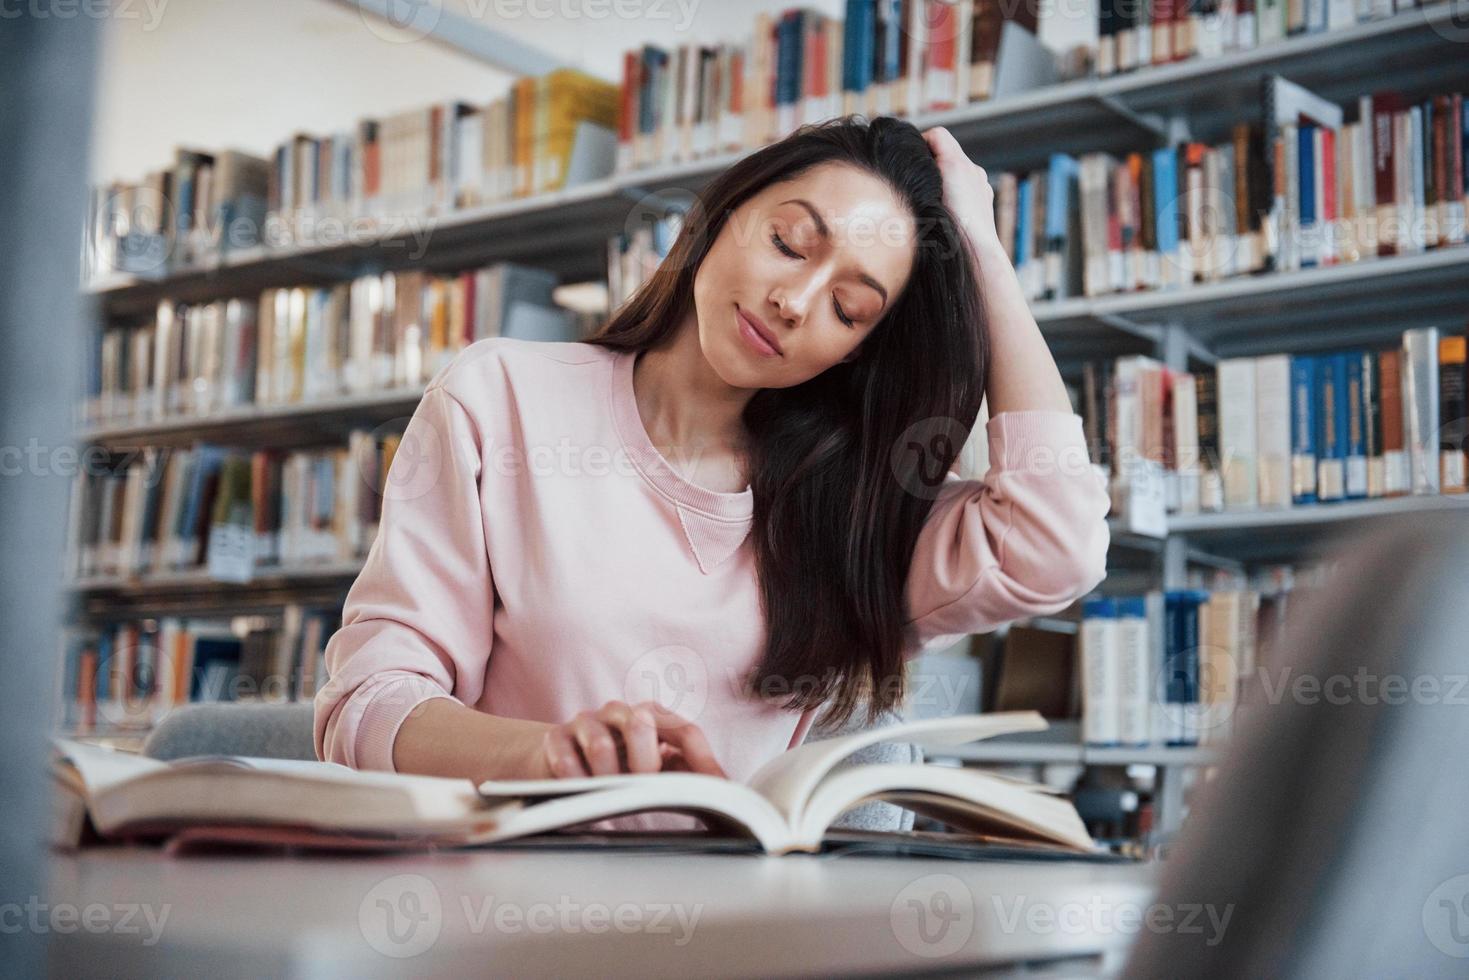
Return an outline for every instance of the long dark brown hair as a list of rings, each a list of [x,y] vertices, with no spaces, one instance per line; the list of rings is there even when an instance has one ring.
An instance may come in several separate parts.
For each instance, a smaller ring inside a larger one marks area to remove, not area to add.
[[[888,183],[913,215],[918,238],[909,281],[852,358],[797,386],[758,390],[743,410],[753,500],[753,541],[768,639],[763,658],[746,680],[746,693],[765,698],[784,696],[781,707],[795,711],[826,705],[823,724],[844,725],[865,701],[868,725],[900,703],[905,692],[906,582],[915,545],[938,488],[976,421],[984,389],[989,349],[982,300],[966,238],[943,202],[941,174],[922,134],[911,123],[890,117],[849,116],[799,128],[789,136],[748,155],[711,180],[695,198],[668,253],[654,274],[588,343],[620,351],[643,351],[669,341],[692,304],[695,274],[731,213],[765,187],[827,162],[852,165]]]

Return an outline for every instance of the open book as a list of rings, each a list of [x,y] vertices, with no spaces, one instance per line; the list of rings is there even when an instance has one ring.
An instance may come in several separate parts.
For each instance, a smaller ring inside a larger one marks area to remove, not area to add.
[[[863,765],[832,772],[840,761],[868,744],[895,740],[947,746],[1048,727],[1034,711],[912,721],[803,745],[776,756],[744,783],[690,772],[609,775],[575,779],[471,781],[436,777],[357,771],[336,764],[233,757],[199,757],[166,763],[59,739],[56,775],[65,789],[55,837],[60,845],[76,844],[88,818],[101,838],[188,835],[193,839],[246,840],[252,836],[302,844],[389,841],[473,846],[550,833],[587,822],[647,811],[695,813],[718,835],[752,838],[768,853],[819,852],[830,827],[843,812],[870,800],[884,800],[987,838],[1040,843],[1082,854],[1097,850],[1070,801],[1042,786],[974,769],[922,764]]]

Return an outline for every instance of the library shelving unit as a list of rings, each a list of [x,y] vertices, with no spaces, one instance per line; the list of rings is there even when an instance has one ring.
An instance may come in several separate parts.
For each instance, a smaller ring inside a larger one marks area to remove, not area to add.
[[[1245,51],[1140,69],[1124,75],[1068,81],[996,100],[912,118],[918,127],[948,126],[972,158],[992,171],[1039,166],[1053,152],[1127,151],[1197,140],[1219,142],[1237,119],[1257,117],[1262,78],[1277,72],[1332,101],[1344,102],[1368,91],[1445,89],[1469,81],[1468,32],[1453,21],[1453,4],[1440,3],[1326,33],[1293,36]],[[1337,347],[1393,337],[1404,328],[1451,318],[1459,324],[1469,306],[1469,245],[1345,264],[1239,278],[1175,289],[1033,303],[1032,311],[1062,367],[1082,358],[1146,352],[1176,371],[1233,356]],[[340,282],[367,272],[413,267],[439,271],[504,260],[543,266],[570,280],[602,277],[607,240],[628,225],[630,211],[692,192],[744,154],[738,153],[618,173],[541,196],[497,202],[427,217],[417,229],[394,227],[358,234],[349,242],[300,241],[252,247],[152,278],[113,274],[86,285],[102,320],[146,316],[161,299],[190,302],[249,296],[268,288]],[[1171,516],[1162,538],[1136,534],[1114,522],[1113,547],[1118,563],[1139,562],[1156,587],[1183,588],[1191,563],[1240,570],[1253,563],[1301,555],[1341,524],[1459,504],[1454,499],[1421,497],[1328,504],[1279,510]],[[286,601],[340,602],[361,564],[345,563],[263,573],[247,585],[213,582],[202,571],[126,580],[96,579],[71,583],[78,613],[87,617],[189,610],[257,610]],[[399,390],[316,403],[240,408],[225,414],[81,429],[79,442],[110,447],[186,444],[202,438],[247,447],[378,423],[411,413],[421,390]],[[1050,741],[1002,740],[942,752],[963,761],[1158,766],[1156,827],[1166,833],[1183,819],[1182,769],[1217,762],[1217,747],[1090,748],[1081,744],[1074,727],[1058,726]]]

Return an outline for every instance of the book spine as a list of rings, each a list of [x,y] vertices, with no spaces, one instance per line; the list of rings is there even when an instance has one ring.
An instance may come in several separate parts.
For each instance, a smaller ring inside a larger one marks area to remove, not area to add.
[[[1405,433],[1402,396],[1402,357],[1399,349],[1388,349],[1379,353],[1379,374],[1381,385],[1383,461],[1383,495],[1391,497],[1407,493],[1410,485],[1409,468],[1404,440]]]
[[[1363,390],[1364,382],[1360,352],[1350,352],[1339,355],[1345,362],[1346,385],[1345,390],[1347,405],[1345,483],[1345,498],[1350,499],[1361,499],[1367,496],[1368,472]]]
[[[1445,493],[1463,493],[1467,491],[1465,465],[1466,425],[1469,421],[1469,386],[1466,382],[1466,338],[1463,334],[1441,337],[1439,344],[1440,427],[1439,431],[1440,471],[1440,492]]]
[[[1256,438],[1256,370],[1253,358],[1220,359],[1216,367],[1220,460],[1225,509],[1251,509],[1258,505],[1257,449]]]
[[[1317,497],[1316,406],[1317,402],[1316,359],[1309,356],[1293,356],[1291,360],[1291,386],[1292,434],[1291,497],[1294,504],[1315,504]]]
[[[1153,739],[1153,686],[1155,671],[1154,647],[1152,642],[1144,599],[1130,596],[1117,602],[1116,644],[1120,681],[1118,739],[1121,744],[1135,746],[1149,745]]]
[[[1082,663],[1083,697],[1082,729],[1084,742],[1089,745],[1112,746],[1120,742],[1121,704],[1121,664],[1118,648],[1118,624],[1116,602],[1109,598],[1095,598],[1084,603],[1080,634]]]
[[[1404,414],[1405,445],[1409,468],[1409,492],[1415,494],[1437,494],[1440,486],[1439,423],[1440,402],[1438,354],[1439,332],[1436,326],[1410,329],[1404,333],[1402,355],[1403,366],[1402,395]]]
[[[1281,508],[1292,504],[1292,442],[1291,409],[1292,376],[1289,354],[1264,356],[1256,359],[1256,416],[1259,506]]]
[[[1360,354],[1362,381],[1362,414],[1367,462],[1367,497],[1381,497],[1384,493],[1385,480],[1381,388],[1381,379],[1378,353],[1365,351]]]
[[[1345,494],[1346,439],[1344,431],[1347,423],[1346,376],[1346,358],[1335,355],[1324,355],[1317,359],[1320,427],[1318,437],[1319,449],[1318,498],[1321,502],[1341,500]]]
[[[1177,746],[1196,745],[1198,741],[1199,679],[1199,612],[1204,596],[1200,592],[1180,590],[1167,592],[1164,597],[1165,669],[1167,714],[1167,744]]]

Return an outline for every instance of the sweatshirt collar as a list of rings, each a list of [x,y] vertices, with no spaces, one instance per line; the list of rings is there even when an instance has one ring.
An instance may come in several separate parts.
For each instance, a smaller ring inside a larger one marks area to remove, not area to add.
[[[687,539],[702,570],[707,573],[736,550],[750,531],[753,512],[753,492],[748,486],[742,491],[731,493],[714,491],[697,485],[684,478],[652,443],[637,407],[633,383],[633,370],[638,351],[617,351],[614,356],[609,397],[610,413],[620,441],[643,479],[675,506]]]

